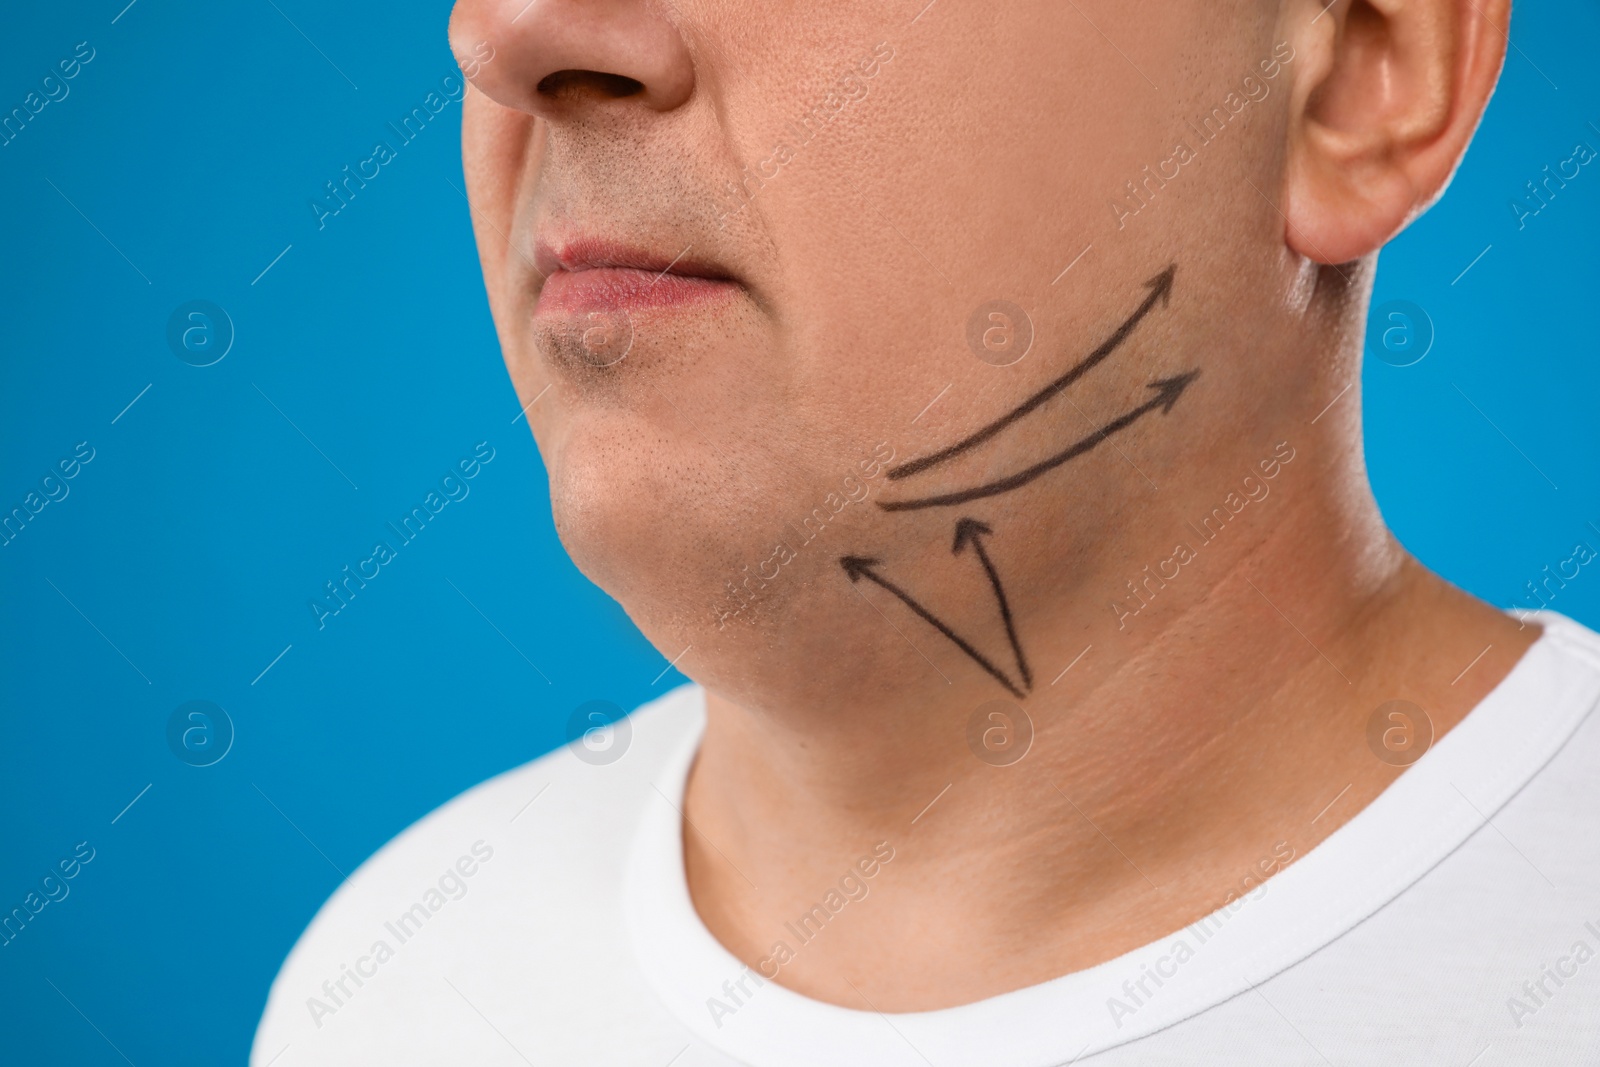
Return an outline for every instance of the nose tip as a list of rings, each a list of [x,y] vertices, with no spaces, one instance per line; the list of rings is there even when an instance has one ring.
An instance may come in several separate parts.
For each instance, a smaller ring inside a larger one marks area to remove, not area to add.
[[[693,59],[679,30],[651,0],[458,0],[452,13],[449,33],[452,50],[465,72],[477,67],[472,84],[500,105],[554,121],[568,120],[607,103],[624,103],[664,112],[684,104],[692,94],[695,80]],[[485,44],[492,58],[484,61]]]

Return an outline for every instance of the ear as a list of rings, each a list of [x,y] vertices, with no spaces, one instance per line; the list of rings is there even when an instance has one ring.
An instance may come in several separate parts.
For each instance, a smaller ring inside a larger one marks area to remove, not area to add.
[[[1295,252],[1325,265],[1349,262],[1375,251],[1441,196],[1481,119],[1504,60],[1511,0],[1333,0],[1325,10],[1319,0],[1296,1],[1294,41],[1301,62],[1294,64],[1285,197],[1286,241]]]

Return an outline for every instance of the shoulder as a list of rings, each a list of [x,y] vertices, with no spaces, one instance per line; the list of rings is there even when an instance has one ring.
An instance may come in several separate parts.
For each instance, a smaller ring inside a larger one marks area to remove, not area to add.
[[[1555,750],[1530,782],[1529,796],[1519,796],[1517,806],[1529,809],[1541,797],[1549,815],[1600,812],[1600,795],[1591,788],[1594,769],[1600,765],[1600,717],[1590,713],[1600,704],[1600,634],[1569,618],[1549,611],[1541,611],[1532,616],[1543,625],[1543,635],[1525,657],[1533,675],[1522,691],[1525,704],[1517,726],[1548,729],[1556,738]],[[1540,721],[1527,723],[1527,716],[1535,706],[1560,710],[1540,717]],[[1560,820],[1540,817],[1541,833],[1550,833]],[[1600,850],[1595,851],[1595,862],[1600,866]]]
[[[687,685],[639,709],[618,725],[602,753],[571,744],[466,790],[400,833],[358,868],[327,900],[296,943],[272,985],[251,1055],[260,1066],[292,1047],[278,1065],[370,1061],[390,1045],[408,1061],[446,1062],[462,1056],[462,1036],[437,1020],[457,1017],[443,1008],[486,1012],[508,998],[547,1050],[552,1036],[540,1030],[580,1015],[627,946],[615,921],[629,849],[646,804],[664,802],[651,783],[698,741],[704,715],[703,692]]]

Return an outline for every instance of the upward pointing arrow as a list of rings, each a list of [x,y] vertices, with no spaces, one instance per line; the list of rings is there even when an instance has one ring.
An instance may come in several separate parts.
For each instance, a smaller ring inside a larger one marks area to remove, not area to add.
[[[864,578],[886,589],[947,638],[1020,700],[1026,695],[1008,677],[974,647],[924,607],[908,593],[893,582],[877,573],[874,568],[882,562],[878,559],[852,556],[839,558],[840,565],[853,584]]]
[[[953,445],[924,457],[907,462],[887,471],[888,479],[895,480],[905,478],[940,464],[979,445],[1038,408],[1103,361],[1127,338],[1142,319],[1160,302],[1164,307],[1169,305],[1177,264],[1173,264],[1144,283],[1150,292],[1136,310],[1124,320],[1114,332],[1083,360],[1046,385],[1010,412]]]
[[[1148,388],[1156,390],[1156,396],[1096,429],[1069,447],[1016,473],[973,488],[917,499],[878,502],[878,506],[885,511],[915,510],[929,507],[950,506],[1006,492],[1020,487],[1094,448],[1111,434],[1123,430],[1147,414],[1159,409],[1165,414],[1169,412],[1186,389],[1199,375],[1198,369],[1148,383]]]
[[[952,554],[960,555],[966,545],[970,543],[989,579],[1003,620],[1008,639],[1013,650],[1024,687],[1031,689],[1031,672],[1028,666],[1014,626],[1013,618],[1000,579],[981,538],[994,534],[992,528],[985,524],[969,517],[963,517],[956,525]]]

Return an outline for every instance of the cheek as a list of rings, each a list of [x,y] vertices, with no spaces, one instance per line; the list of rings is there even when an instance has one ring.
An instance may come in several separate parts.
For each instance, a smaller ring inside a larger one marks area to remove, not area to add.
[[[527,176],[537,173],[543,151],[545,123],[500,105],[469,85],[462,101],[462,159],[473,228],[492,305],[505,270],[506,257],[515,255],[502,235],[514,233],[512,228]]]

